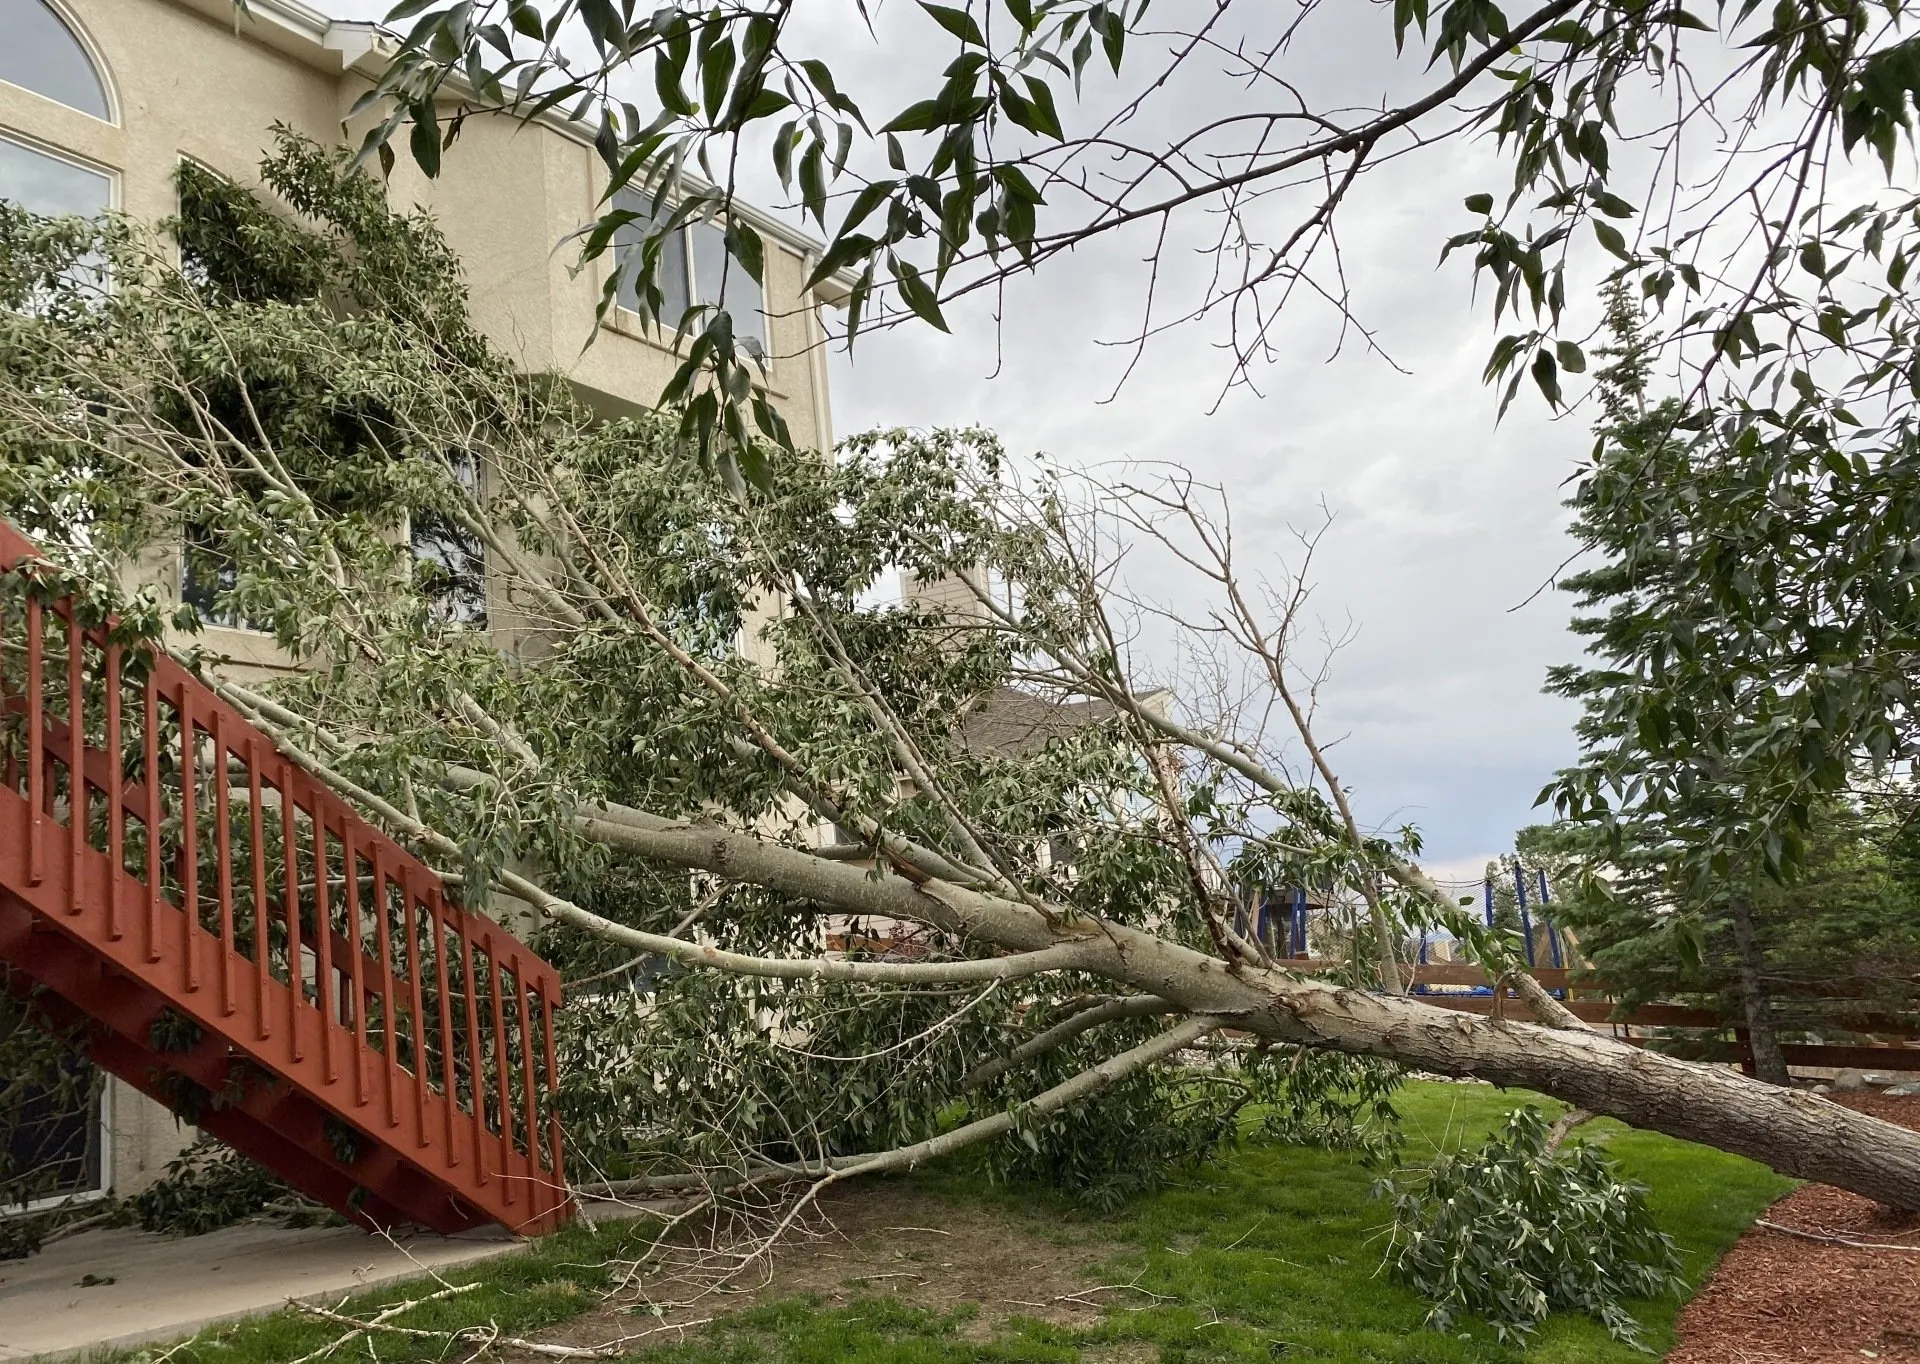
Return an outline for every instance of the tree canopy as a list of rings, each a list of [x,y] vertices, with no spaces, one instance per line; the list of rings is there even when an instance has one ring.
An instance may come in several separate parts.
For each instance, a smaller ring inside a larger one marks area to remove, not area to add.
[[[429,220],[388,210],[379,187],[335,154],[287,138],[262,176],[303,221],[186,169],[180,258],[138,223],[43,222],[6,209],[0,333],[0,508],[40,536],[54,565],[39,590],[73,588],[132,632],[237,620],[269,628],[298,671],[244,682],[188,634],[167,645],[292,756],[439,867],[469,903],[533,918],[577,981],[573,1116],[606,1175],[651,1187],[804,1177],[822,1183],[983,1143],[1095,1190],[1122,1191],[1225,1136],[1253,1099],[1280,1124],[1369,1144],[1399,1066],[1520,1085],[1910,1206],[1920,1205],[1920,1139],[1861,1115],[1633,1048],[1582,1028],[1523,974],[1510,977],[1542,1022],[1470,1018],[1402,995],[1406,930],[1445,925],[1497,976],[1516,965],[1514,943],[1462,911],[1413,864],[1413,837],[1370,834],[1312,729],[1314,666],[1295,649],[1304,587],[1246,577],[1219,496],[1173,470],[1101,484],[1063,470],[1015,466],[986,432],[874,432],[821,457],[774,461],[764,484],[732,490],[704,476],[673,415],[598,423],[556,378],[521,373],[470,327],[455,265]],[[1247,684],[1168,698],[1137,667],[1127,631],[1140,610],[1115,557],[1142,542],[1163,546],[1213,589],[1218,612],[1197,641]],[[1305,974],[1248,929],[1237,886],[1321,887],[1353,924],[1351,959]],[[1007,701],[1079,708],[1041,743],[983,745],[974,724]],[[140,581],[184,542],[213,571],[182,608]],[[967,601],[957,613],[888,600],[883,578],[953,578]],[[451,559],[483,565],[485,626],[449,601]],[[1230,1063],[1199,1069],[1169,1063],[1208,1048]]]
[[[1808,451],[1850,449],[1898,419],[1912,370],[1905,288],[1915,250],[1911,198],[1870,184],[1909,152],[1920,56],[1903,3],[1744,0],[1707,9],[1602,0],[1550,0],[1511,12],[1487,0],[1396,0],[1365,7],[1224,3],[1178,14],[1123,0],[982,0],[916,6],[891,34],[895,91],[870,96],[844,74],[878,19],[858,0],[825,47],[786,0],[648,6],[625,0],[404,0],[389,15],[404,33],[393,63],[360,105],[365,151],[391,165],[397,136],[428,176],[471,116],[564,114],[591,127],[609,179],[597,218],[581,227],[588,258],[634,241],[616,273],[658,314],[662,242],[688,219],[719,215],[739,267],[757,276],[765,249],[747,215],[727,212],[759,159],[828,240],[812,278],[846,282],[849,334],[908,320],[943,328],[956,301],[988,295],[1095,239],[1123,235],[1145,255],[1134,349],[1182,324],[1215,319],[1227,341],[1231,383],[1248,382],[1300,303],[1325,305],[1369,332],[1341,265],[1339,220],[1354,187],[1467,138],[1492,139],[1500,179],[1456,186],[1430,213],[1464,212],[1434,246],[1469,257],[1501,327],[1486,370],[1506,402],[1529,379],[1550,404],[1569,402],[1593,319],[1580,304],[1611,273],[1663,307],[1663,358],[1684,389],[1728,393],[1754,438]],[[722,428],[757,471],[761,440],[788,441],[759,388],[752,352],[722,308],[698,305],[662,321],[681,332],[686,363],[663,397],[686,401],[686,429],[705,449]],[[1196,284],[1161,267],[1194,246],[1214,259]],[[1325,87],[1317,72],[1356,69],[1379,77],[1380,90]]]

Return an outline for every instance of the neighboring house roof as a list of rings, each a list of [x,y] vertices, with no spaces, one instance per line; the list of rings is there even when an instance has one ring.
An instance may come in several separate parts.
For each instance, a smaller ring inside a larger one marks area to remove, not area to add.
[[[230,0],[172,0],[177,4],[230,25],[237,31],[320,70],[337,75],[351,71],[377,81],[399,46],[394,33],[376,24],[335,19],[297,0],[248,0],[243,12]],[[817,259],[825,250],[824,243],[745,202],[737,201],[728,210],[764,236],[773,238],[805,256]],[[590,147],[594,142],[594,129],[552,108],[534,120],[556,132]],[[840,305],[857,278],[843,269],[813,291],[825,302]],[[683,178],[702,192],[715,187],[688,173]],[[468,88],[456,79],[449,86],[457,92]]]
[[[1105,700],[1089,698],[1061,701],[1011,688],[1001,688],[975,704],[961,719],[962,741],[970,752],[1023,758],[1040,752],[1051,740],[1069,737],[1079,730],[1112,717],[1117,709]]]

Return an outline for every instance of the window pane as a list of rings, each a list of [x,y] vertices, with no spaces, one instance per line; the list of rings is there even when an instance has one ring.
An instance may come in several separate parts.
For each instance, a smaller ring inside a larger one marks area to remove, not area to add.
[[[696,296],[700,303],[723,306],[731,315],[736,337],[757,339],[765,345],[765,333],[762,313],[763,299],[761,287],[737,259],[728,257],[723,228],[712,222],[697,222],[690,226]]]
[[[110,182],[106,176],[0,137],[0,197],[32,212],[48,216],[67,214],[90,216],[104,211],[110,205]]]
[[[248,628],[250,624],[230,602],[229,596],[238,586],[237,566],[212,529],[203,524],[187,527],[182,548],[181,600],[197,611],[203,623],[230,628]]]
[[[66,24],[41,0],[0,0],[0,79],[104,120],[110,117],[103,84],[88,55]]]
[[[616,262],[628,267],[620,280],[619,304],[652,320],[652,310],[641,302],[634,273],[642,240],[650,228],[650,196],[631,190],[624,190],[615,195],[614,207],[639,213],[642,218],[619,229],[615,238]],[[684,232],[676,232],[662,242],[655,282],[662,296],[657,320],[670,330],[677,328],[689,304],[687,263]]]
[[[423,584],[433,616],[443,624],[457,624],[485,630],[487,622],[484,546],[465,526],[438,511],[418,509],[411,514],[411,545],[416,559],[421,562]],[[451,462],[454,476],[468,492],[478,493],[478,477],[471,457],[459,455]]]

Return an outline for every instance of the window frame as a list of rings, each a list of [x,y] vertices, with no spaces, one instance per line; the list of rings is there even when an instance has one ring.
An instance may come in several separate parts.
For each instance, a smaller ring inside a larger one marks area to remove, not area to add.
[[[101,116],[27,86],[0,79],[0,85],[18,91],[103,125],[117,128],[123,126],[123,107],[110,64],[87,27],[64,0],[27,0],[42,5],[64,26],[87,60],[100,87],[106,108],[106,117]]]
[[[0,141],[10,142],[19,147],[103,178],[108,186],[107,202],[99,211],[104,213],[122,211],[122,175],[119,169],[10,125],[0,124]]]
[[[724,217],[694,219],[674,229],[680,240],[680,255],[685,277],[683,282],[689,308],[709,302],[700,296],[700,275],[695,261],[694,230],[704,225],[721,234],[724,248]],[[733,256],[732,261],[758,290],[759,300],[755,309],[757,328],[749,335],[763,348],[769,373],[772,369],[771,313],[767,303],[767,280],[753,282],[738,258]],[[621,297],[617,297],[615,311],[631,319],[638,329],[658,344],[671,345],[670,339],[677,327],[677,319],[670,321],[663,317],[649,321]],[[623,190],[616,193],[614,207],[621,207],[620,199],[637,191]],[[620,247],[616,237],[614,269],[620,266]],[[737,326],[739,319],[737,310],[729,309],[736,322],[736,336],[742,335]],[[666,209],[670,214],[675,206],[667,205]],[[633,204],[634,211],[639,211],[641,205]]]
[[[87,1060],[82,1063],[103,1075],[99,1093],[89,1106],[97,1108],[89,1117],[89,1123],[97,1125],[98,1182],[96,1187],[42,1196],[17,1204],[0,1205],[0,1221],[29,1216],[55,1208],[89,1204],[111,1198],[114,1188],[115,1091],[121,1080]]]

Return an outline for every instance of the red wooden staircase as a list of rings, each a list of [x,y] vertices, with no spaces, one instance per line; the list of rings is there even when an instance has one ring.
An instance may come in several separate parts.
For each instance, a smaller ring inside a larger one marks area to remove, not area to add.
[[[527,1235],[548,1231],[569,1218],[558,1123],[543,1113],[555,1083],[554,1017],[562,996],[556,970],[487,919],[450,903],[440,878],[301,769],[203,683],[161,653],[79,622],[72,602],[31,587],[33,544],[0,521],[0,960],[9,989],[31,994],[57,1023],[82,1025],[93,1061],[342,1214],[372,1229],[415,1223],[446,1234],[493,1222]]]

